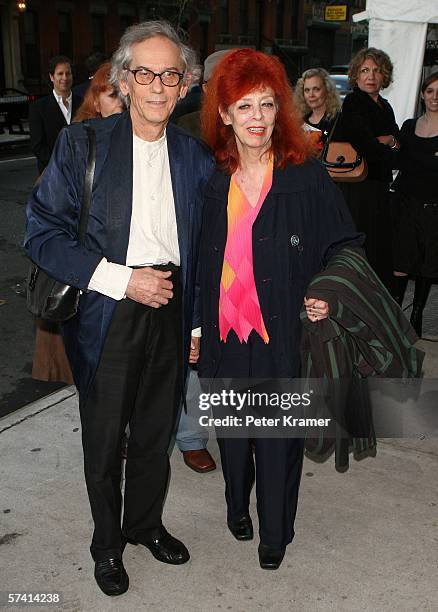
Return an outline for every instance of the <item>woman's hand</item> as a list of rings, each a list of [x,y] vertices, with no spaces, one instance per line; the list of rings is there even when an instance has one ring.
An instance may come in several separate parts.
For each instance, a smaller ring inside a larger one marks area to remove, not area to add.
[[[378,141],[382,144],[389,146],[391,148],[400,148],[400,146],[398,142],[394,136],[392,135],[382,135],[376,137]]]
[[[304,297],[304,304],[306,309],[307,315],[310,321],[315,322],[329,317],[329,306],[327,302],[314,298],[310,298]]]

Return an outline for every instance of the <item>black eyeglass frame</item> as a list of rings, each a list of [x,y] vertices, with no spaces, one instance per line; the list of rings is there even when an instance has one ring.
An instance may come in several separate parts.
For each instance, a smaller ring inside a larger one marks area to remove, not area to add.
[[[144,68],[132,69],[126,68],[124,69],[133,74],[135,80],[138,84],[146,86],[152,84],[156,77],[159,77],[161,82],[163,86],[168,87],[175,87],[179,85],[184,77],[184,73],[180,73],[176,71],[166,70],[161,73],[156,73],[151,70]],[[163,82],[162,75],[166,73],[169,73],[173,74],[178,75],[179,79],[175,85],[169,85]],[[145,72],[145,71],[149,73],[153,76],[152,80],[148,83],[142,83],[138,81],[137,76],[137,72]]]

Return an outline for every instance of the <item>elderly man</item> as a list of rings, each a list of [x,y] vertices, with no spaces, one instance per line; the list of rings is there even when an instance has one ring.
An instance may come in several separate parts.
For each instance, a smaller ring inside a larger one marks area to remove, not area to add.
[[[86,244],[82,247],[76,240],[79,210],[87,157],[87,130],[79,123],[63,131],[41,182],[29,201],[26,246],[29,256],[54,277],[82,289],[79,313],[64,325],[65,343],[79,395],[86,482],[95,527],[91,547],[97,583],[106,595],[119,595],[127,590],[129,581],[121,559],[126,542],[145,545],[160,562],[182,564],[190,559],[185,545],[167,532],[161,520],[169,472],[168,447],[179,406],[187,364],[197,360],[200,339],[190,338],[199,321],[196,307],[195,276],[202,203],[201,192],[212,171],[214,161],[201,143],[167,122],[178,99],[185,96],[196,69],[194,52],[181,42],[173,28],[165,22],[144,22],[127,29],[113,58],[112,82],[117,84],[129,107],[127,112],[91,123],[97,135],[97,156]],[[121,437],[129,422],[130,436],[126,467],[123,520],[121,528]]]

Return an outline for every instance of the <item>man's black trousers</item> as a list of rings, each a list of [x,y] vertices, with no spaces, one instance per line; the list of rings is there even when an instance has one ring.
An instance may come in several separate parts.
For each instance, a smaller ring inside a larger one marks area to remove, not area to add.
[[[86,401],[80,407],[85,476],[95,529],[90,550],[94,559],[119,558],[122,552],[122,535],[137,541],[154,536],[160,530],[162,511],[169,474],[168,449],[180,402],[182,381],[182,351],[181,292],[178,273],[173,272],[174,296],[168,304],[157,309],[126,299],[119,302],[114,313],[97,372]],[[121,489],[121,441],[128,423],[130,433],[125,474],[125,485],[122,530],[121,525],[122,502]]]

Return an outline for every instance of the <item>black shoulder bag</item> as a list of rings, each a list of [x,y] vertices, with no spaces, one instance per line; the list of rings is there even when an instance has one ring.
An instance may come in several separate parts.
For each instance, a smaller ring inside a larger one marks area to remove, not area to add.
[[[79,302],[80,290],[76,288],[56,280],[51,277],[35,263],[31,262],[27,278],[27,307],[30,312],[39,318],[55,322],[63,322],[71,318],[76,314]],[[87,164],[79,222],[78,241],[83,244],[87,229],[96,157],[96,137],[93,128],[87,125],[86,127],[88,138],[88,149]]]

